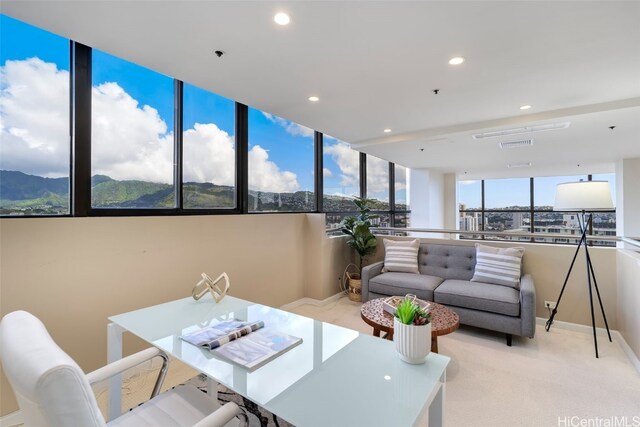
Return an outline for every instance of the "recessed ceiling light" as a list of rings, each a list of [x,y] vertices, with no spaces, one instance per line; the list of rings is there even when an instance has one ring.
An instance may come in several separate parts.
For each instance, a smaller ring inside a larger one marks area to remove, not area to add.
[[[462,64],[465,60],[465,58],[461,57],[454,57],[449,60],[449,64],[452,65],[458,65]]]
[[[391,131],[391,129],[387,128],[382,131],[385,133],[390,133]]]
[[[522,110],[527,110],[533,107],[530,106],[532,105],[523,105],[519,107],[521,111]]]
[[[315,96],[311,96],[307,99],[312,102],[317,102],[319,101],[319,97]]]
[[[282,25],[287,25],[290,23],[290,19],[289,15],[283,12],[279,12],[281,13],[277,13],[274,17],[274,20],[277,24]]]

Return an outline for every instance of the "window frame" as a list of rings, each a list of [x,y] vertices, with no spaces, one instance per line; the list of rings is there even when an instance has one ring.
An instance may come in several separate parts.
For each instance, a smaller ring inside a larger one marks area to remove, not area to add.
[[[535,214],[554,212],[561,214],[570,213],[563,211],[554,211],[535,209],[535,177],[529,177],[530,182],[529,189],[529,209],[521,209],[517,210],[511,209],[486,209],[485,202],[485,179],[481,180],[481,209],[460,209],[458,203],[458,218],[460,214],[469,213],[481,213],[481,223],[478,231],[485,231],[486,217],[487,213],[528,213],[530,216],[529,233],[535,233]],[[528,241],[532,243],[553,244],[567,244],[574,245],[574,243],[556,242],[548,242],[536,241],[536,238],[532,237]],[[586,211],[585,213],[590,215],[600,213],[611,213],[616,214],[616,208],[604,211]],[[478,238],[470,237],[468,238],[460,237],[465,240],[496,240],[494,239],[488,239],[486,235],[482,235]],[[593,232],[593,223],[591,223],[587,235],[597,237]],[[605,244],[596,244],[592,241],[589,241],[590,246],[598,246],[607,247],[612,246]],[[589,173],[587,180],[592,182],[593,176]],[[569,235],[567,238],[571,238]]]

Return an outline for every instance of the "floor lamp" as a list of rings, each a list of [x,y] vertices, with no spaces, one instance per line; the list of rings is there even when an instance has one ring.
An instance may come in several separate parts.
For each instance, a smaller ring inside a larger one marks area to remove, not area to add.
[[[592,212],[612,210],[613,206],[609,185],[607,181],[581,181],[557,184],[554,211],[578,212],[577,217],[581,233],[581,237],[556,303],[546,324],[546,331],[549,331],[552,324],[569,278],[580,249],[584,246],[586,261],[588,289],[596,359],[598,356],[598,350],[592,289],[595,289],[609,339],[612,341],[606,317],[588,248],[587,239],[587,233],[592,223]]]

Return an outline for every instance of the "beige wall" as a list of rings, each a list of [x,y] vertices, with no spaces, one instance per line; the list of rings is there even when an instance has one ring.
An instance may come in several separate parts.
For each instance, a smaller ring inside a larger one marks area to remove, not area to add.
[[[231,295],[278,307],[306,296],[322,299],[338,292],[337,272],[343,270],[349,255],[343,240],[324,237],[324,215],[306,214],[269,215],[156,217],[0,219],[0,315],[22,308],[31,312],[43,321],[58,344],[74,358],[86,372],[106,363],[106,334],[107,316],[187,296],[203,271],[214,277],[225,270],[231,278]],[[4,415],[18,409],[3,373],[0,385],[0,414]],[[141,344],[129,339],[125,341],[125,352],[140,348]]]
[[[619,331],[639,359],[640,357],[640,312],[639,308],[640,302],[640,253],[628,250],[619,250],[617,253],[617,272],[618,294],[618,302],[619,310],[617,314],[617,322]]]
[[[575,246],[516,243],[487,242],[488,245],[501,246],[520,246],[525,247],[524,263],[523,267],[525,272],[533,276],[536,289],[536,313],[538,317],[548,318],[549,314],[544,305],[545,300],[556,301],[575,251]],[[591,325],[590,309],[589,305],[584,252],[581,250],[567,285],[556,315],[555,320],[587,325]],[[591,257],[610,329],[617,329],[617,321],[616,317],[618,301],[616,285],[616,248],[592,248],[589,252]],[[468,242],[457,240],[422,239],[420,241],[435,243],[465,245],[474,245],[474,242]],[[383,260],[383,245],[380,241],[375,260]],[[605,327],[598,310],[596,314],[597,326]],[[598,307],[594,292],[594,307]]]

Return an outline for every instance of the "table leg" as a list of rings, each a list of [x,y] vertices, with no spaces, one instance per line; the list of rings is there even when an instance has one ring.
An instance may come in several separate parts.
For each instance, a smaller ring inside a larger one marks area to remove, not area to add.
[[[107,415],[107,421],[112,420],[121,415],[122,411],[121,405],[122,389],[122,378],[121,374],[118,374],[109,379],[109,393]],[[109,323],[107,327],[107,363],[112,363],[122,358],[122,337],[124,329],[113,323]]]
[[[431,351],[437,353],[438,353],[438,345],[437,336],[432,336],[431,341]]]
[[[373,332],[373,336],[378,337],[380,337],[381,331],[380,329],[374,327]]]

